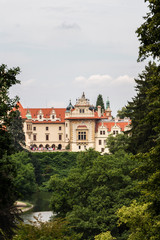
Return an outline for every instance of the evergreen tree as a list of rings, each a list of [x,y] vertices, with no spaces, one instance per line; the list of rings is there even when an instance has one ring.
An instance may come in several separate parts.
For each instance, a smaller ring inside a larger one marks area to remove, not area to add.
[[[103,98],[101,94],[99,94],[97,98],[96,105],[96,110],[98,106],[101,106],[101,111],[105,109]]]
[[[136,33],[138,34],[139,42],[140,40],[139,55],[139,60],[143,60],[147,58],[148,56],[152,56],[154,58],[158,58],[156,59],[160,60],[160,0],[146,0],[144,1],[148,3],[149,10],[150,10],[148,14],[147,12],[147,16],[144,17],[145,21],[137,30]]]
[[[141,197],[138,202],[134,201],[129,207],[124,206],[117,212],[121,223],[126,224],[130,229],[130,235],[128,239],[136,240],[147,239],[151,239],[156,240],[160,239],[160,164],[160,88],[160,65],[150,62],[143,72],[136,81],[137,85],[137,96],[129,104],[132,111],[131,117],[132,119],[132,131],[131,142],[132,150],[137,153],[135,157],[141,163],[140,167],[134,170],[137,175],[143,180],[138,185],[141,190]],[[141,27],[137,29],[138,36],[141,44],[139,50],[139,60],[142,60],[149,56],[150,56],[159,60],[160,56],[160,0],[144,0],[149,3],[149,7],[150,11],[145,18],[145,23],[141,25]]]
[[[146,152],[150,149],[156,145],[156,141],[155,141],[160,130],[160,66],[158,66],[154,63],[149,62],[148,66],[146,66],[144,71],[140,74],[138,79],[135,80],[137,84],[136,88],[137,94],[129,104],[127,108],[130,110],[130,114],[128,114],[132,120],[132,127],[131,132],[132,134],[130,148],[133,153]]]

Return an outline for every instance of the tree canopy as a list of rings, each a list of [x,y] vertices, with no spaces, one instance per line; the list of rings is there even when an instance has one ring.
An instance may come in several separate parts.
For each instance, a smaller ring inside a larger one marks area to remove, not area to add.
[[[20,114],[19,110],[16,110],[12,112],[12,119],[10,124],[7,129],[8,133],[9,132],[11,136],[11,141],[12,147],[13,147],[15,151],[21,151],[23,150],[23,146],[25,146],[25,135],[23,129],[23,121]]]
[[[17,194],[15,186],[13,179],[15,178],[16,174],[16,168],[14,162],[10,159],[10,154],[14,152],[14,148],[12,146],[12,136],[8,129],[11,124],[13,117],[13,113],[12,109],[15,107],[18,100],[18,96],[12,99],[9,96],[9,91],[10,87],[18,83],[17,76],[20,72],[19,68],[8,69],[6,65],[1,65],[0,68],[0,194],[1,192],[0,199],[0,239],[11,239],[14,232],[14,228],[16,228],[18,213],[15,207],[14,208],[14,203],[17,198]]]
[[[19,98],[17,97],[16,97],[12,99],[9,96],[9,91],[10,87],[21,82],[15,77],[20,73],[20,69],[18,68],[8,69],[6,65],[4,65],[4,64],[0,66],[0,147],[0,159],[3,155],[3,154],[7,152],[9,154],[10,154],[12,150],[13,153],[13,149],[11,149],[12,135],[7,131],[12,122],[14,113],[12,110],[16,105],[17,102]]]
[[[160,0],[146,0],[144,1],[148,3],[149,10],[150,10],[144,18],[145,22],[138,28],[136,32],[138,36],[138,38],[140,42],[139,52],[139,56],[138,60],[143,60],[150,56],[159,60],[160,60]]]
[[[117,117],[121,118],[119,119],[124,119],[125,117],[129,117],[130,114],[132,110],[131,111],[128,107],[127,109],[128,105],[125,106],[121,108],[123,109],[117,111]]]
[[[136,85],[137,94],[129,104],[127,108],[131,111],[129,115],[132,120],[132,127],[131,132],[132,134],[130,148],[133,153],[146,152],[150,149],[156,145],[156,139],[159,133],[160,129],[160,79],[160,66],[158,66],[154,63],[149,62],[144,71],[140,74],[138,79],[135,79]]]
[[[131,156],[121,151],[118,152],[114,155],[106,155],[102,156],[97,152],[91,149],[78,155],[77,160],[77,167],[75,168],[69,173],[67,178],[61,179],[56,175],[50,178],[50,187],[53,193],[51,201],[53,211],[57,213],[61,217],[65,217],[74,228],[74,232],[83,234],[81,239],[92,239],[101,232],[110,230],[114,235],[119,237],[127,232],[127,228],[124,226],[118,228],[116,223],[117,219],[116,212],[120,206],[124,204],[128,205],[133,198],[137,196],[137,193],[134,188],[135,182],[130,173],[131,170],[136,166],[136,162],[132,160]]]
[[[137,87],[136,85],[137,94],[133,101],[129,103],[129,107],[132,111],[131,115],[132,123],[132,131],[130,149],[136,154],[135,157],[139,162],[141,166],[134,170],[138,178],[142,178],[138,185],[141,192],[140,198],[129,206],[124,206],[118,210],[119,224],[126,224],[130,230],[130,234],[127,240],[132,240],[151,239],[156,240],[160,239],[160,171],[160,160],[159,162],[160,154],[160,66],[157,60],[157,64],[149,62],[144,71],[139,75],[139,79],[136,79]],[[149,56],[159,59],[160,55],[160,0],[144,0],[150,4],[148,6],[150,11],[145,18],[145,23],[141,25],[141,27],[137,29],[138,36],[140,41],[139,56],[139,60],[143,60]]]
[[[109,150],[109,152],[113,154],[120,150],[123,150],[127,152],[127,151],[129,147],[129,143],[130,139],[127,134],[119,134],[115,136],[114,136],[111,134],[107,137],[106,144]]]

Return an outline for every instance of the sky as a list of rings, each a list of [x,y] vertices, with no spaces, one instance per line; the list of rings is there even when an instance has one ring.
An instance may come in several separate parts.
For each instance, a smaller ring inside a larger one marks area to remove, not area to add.
[[[134,79],[144,70],[145,63],[137,63],[139,43],[135,30],[144,22],[143,18],[148,10],[147,5],[143,0],[38,0],[0,0],[0,64],[5,64],[10,68],[19,66],[22,72],[17,77],[22,83],[11,88],[10,93],[11,98],[18,94],[21,104],[26,108],[40,108],[49,107],[62,108],[67,107],[70,99],[73,106],[84,91],[91,104],[95,105],[98,94],[102,94],[104,102],[109,98],[113,116],[135,96],[135,84]]]

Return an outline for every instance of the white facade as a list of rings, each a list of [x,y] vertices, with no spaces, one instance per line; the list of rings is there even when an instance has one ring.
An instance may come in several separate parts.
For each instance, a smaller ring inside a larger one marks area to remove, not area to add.
[[[48,150],[52,151],[57,150],[63,150],[68,149],[71,151],[83,151],[86,149],[93,148],[98,151],[104,153],[109,151],[106,147],[106,140],[109,134],[115,135],[121,133],[129,129],[130,119],[118,120],[113,120],[111,116],[111,110],[109,105],[109,101],[107,101],[107,108],[102,114],[100,105],[97,111],[94,106],[90,104],[88,99],[86,99],[84,93],[83,93],[82,97],[77,100],[74,106],[70,103],[67,108],[59,108],[31,109],[24,109],[19,102],[19,110],[24,121],[24,129],[26,141],[26,146],[33,150]]]

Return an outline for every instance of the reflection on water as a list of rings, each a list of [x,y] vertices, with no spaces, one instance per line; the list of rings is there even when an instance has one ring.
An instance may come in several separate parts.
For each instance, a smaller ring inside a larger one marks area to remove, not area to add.
[[[30,196],[26,201],[27,203],[27,201],[34,205],[34,207],[28,212],[22,214],[22,216],[21,216],[25,223],[29,223],[28,220],[32,221],[36,221],[35,217],[44,222],[47,221],[49,221],[51,216],[54,216],[53,212],[51,211],[51,207],[49,206],[50,202],[50,200],[52,193],[46,192],[37,192]]]
[[[51,211],[41,211],[39,212],[33,212],[27,213],[22,215],[22,217],[24,221],[24,223],[29,223],[29,221],[33,221],[36,222],[36,218],[37,219],[43,222],[49,221],[52,216],[53,216],[53,212]]]
[[[28,197],[28,201],[35,206],[33,207],[32,211],[36,212],[41,211],[50,211],[51,209],[50,205],[49,207],[50,201],[50,199],[52,195],[52,193],[48,192],[39,192],[35,193]]]

